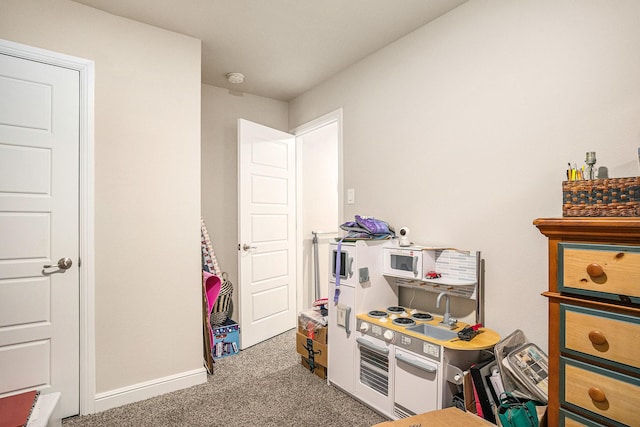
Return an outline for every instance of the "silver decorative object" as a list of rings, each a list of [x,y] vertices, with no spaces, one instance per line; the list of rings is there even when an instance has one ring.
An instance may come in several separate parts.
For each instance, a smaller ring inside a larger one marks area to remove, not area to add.
[[[590,180],[594,179],[594,175],[593,166],[595,165],[596,161],[596,152],[586,152],[586,157],[585,162],[588,166],[587,173],[589,181]]]

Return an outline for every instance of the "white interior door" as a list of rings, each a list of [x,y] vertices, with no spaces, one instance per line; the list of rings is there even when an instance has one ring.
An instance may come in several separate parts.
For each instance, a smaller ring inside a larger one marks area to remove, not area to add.
[[[296,294],[295,195],[295,136],[241,119],[238,122],[238,167],[239,255],[238,277],[240,341],[241,348],[246,348],[295,327],[296,321]]]
[[[62,392],[56,415],[63,417],[79,414],[79,205],[79,71],[45,64],[2,54],[0,58],[0,237],[0,363],[0,396],[32,389],[40,389],[43,393]],[[63,258],[70,258],[71,266],[59,263]]]

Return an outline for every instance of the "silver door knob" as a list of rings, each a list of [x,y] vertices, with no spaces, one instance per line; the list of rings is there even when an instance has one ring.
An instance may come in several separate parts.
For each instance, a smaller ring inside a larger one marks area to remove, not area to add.
[[[242,249],[245,251],[248,251],[252,249],[256,249],[257,248],[256,246],[252,246],[245,243],[245,244],[242,245]]]
[[[44,265],[43,268],[49,268],[56,267],[61,270],[65,270],[69,269],[72,265],[73,263],[71,259],[67,257],[66,257],[59,259],[57,265],[53,265],[47,264],[49,265]]]

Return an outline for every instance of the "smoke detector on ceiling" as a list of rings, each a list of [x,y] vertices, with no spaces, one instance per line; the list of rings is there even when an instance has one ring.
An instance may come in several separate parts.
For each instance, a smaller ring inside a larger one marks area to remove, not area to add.
[[[233,84],[238,84],[242,83],[244,79],[244,75],[242,73],[232,72],[226,75],[228,81]]]

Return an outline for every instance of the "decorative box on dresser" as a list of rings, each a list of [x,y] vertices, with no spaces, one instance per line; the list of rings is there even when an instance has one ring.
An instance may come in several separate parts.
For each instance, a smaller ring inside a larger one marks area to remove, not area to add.
[[[581,218],[535,219],[534,224],[548,239],[549,275],[549,290],[543,293],[549,300],[549,393],[548,426],[640,426],[640,218]]]

